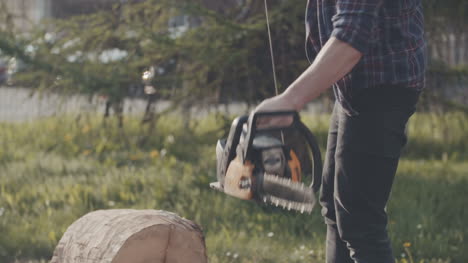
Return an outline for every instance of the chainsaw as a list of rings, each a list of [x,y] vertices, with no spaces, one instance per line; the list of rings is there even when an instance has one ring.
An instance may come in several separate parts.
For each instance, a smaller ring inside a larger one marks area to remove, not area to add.
[[[217,166],[217,182],[209,184],[211,187],[232,196],[245,200],[250,200],[280,207],[284,209],[310,213],[316,202],[315,193],[320,189],[322,165],[321,154],[315,136],[300,120],[299,113],[295,112],[260,112],[247,116],[238,117],[233,122],[227,138],[218,140],[216,148]],[[264,118],[281,118],[289,121],[285,124],[266,128],[262,128],[259,124]]]

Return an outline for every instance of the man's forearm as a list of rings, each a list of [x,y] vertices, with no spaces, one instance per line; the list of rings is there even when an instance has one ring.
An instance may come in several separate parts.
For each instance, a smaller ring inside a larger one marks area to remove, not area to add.
[[[323,92],[351,71],[354,66],[358,63],[362,56],[360,52],[348,44],[333,37],[332,36],[319,53],[311,66],[305,71],[288,88],[283,95],[287,97],[289,101],[293,104],[296,109],[301,109],[309,102],[317,97]]]

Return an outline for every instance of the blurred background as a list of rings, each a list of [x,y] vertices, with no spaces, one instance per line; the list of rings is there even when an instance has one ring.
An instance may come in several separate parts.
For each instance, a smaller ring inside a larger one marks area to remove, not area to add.
[[[246,113],[263,99],[275,95],[263,1],[251,0],[0,0],[0,262],[40,262],[49,260],[60,237],[73,221],[92,210],[117,208],[164,209],[198,222],[205,232],[210,262],[324,262],[325,227],[317,209],[311,216],[290,213],[237,200],[209,190],[208,183],[215,180],[215,144],[217,139],[225,136],[234,117]],[[464,0],[424,0],[429,59],[427,82],[417,112],[408,125],[409,142],[401,162],[389,206],[389,228],[398,262],[439,263],[468,263],[467,229],[468,215],[468,20],[468,2]],[[280,90],[286,88],[308,65],[304,48],[305,35],[304,20],[306,0],[269,0],[272,35]],[[305,122],[318,137],[324,154],[329,115],[334,102],[332,93],[328,93],[309,105],[302,115]]]

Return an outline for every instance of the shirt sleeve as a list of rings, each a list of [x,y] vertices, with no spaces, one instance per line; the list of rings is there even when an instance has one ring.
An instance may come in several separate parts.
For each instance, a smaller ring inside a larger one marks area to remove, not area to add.
[[[306,29],[306,40],[305,47],[306,55],[309,61],[310,62],[314,60],[316,56],[319,52],[321,47],[320,40],[319,42],[320,37],[318,27],[317,6],[317,2],[314,0],[308,0],[307,4],[306,13],[306,21],[305,25]]]
[[[371,38],[371,33],[377,22],[377,19],[380,7],[382,6],[383,0],[337,0],[336,5],[337,10],[336,15],[334,15],[332,19],[333,25],[333,30],[331,36],[336,38],[350,45],[365,55],[369,47],[369,42]]]

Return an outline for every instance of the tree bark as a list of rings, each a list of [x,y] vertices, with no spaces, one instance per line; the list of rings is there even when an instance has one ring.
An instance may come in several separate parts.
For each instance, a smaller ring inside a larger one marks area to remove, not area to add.
[[[144,263],[148,262],[157,263],[207,263],[206,251],[203,234],[199,226],[189,220],[183,219],[172,213],[153,210],[100,210],[86,215],[72,224],[64,234],[54,252],[51,263]]]

